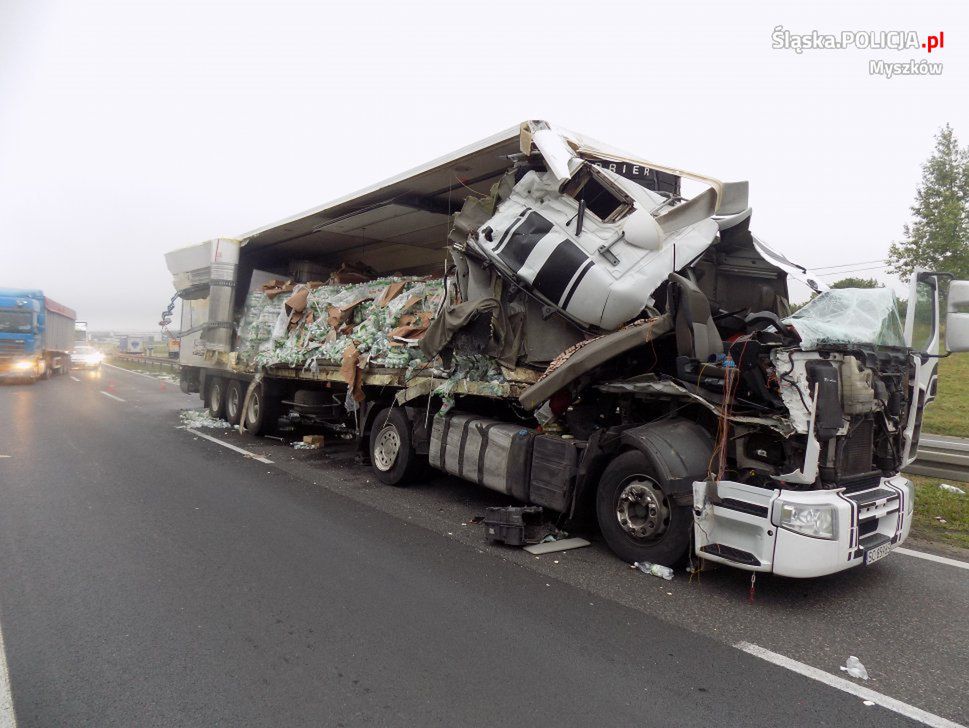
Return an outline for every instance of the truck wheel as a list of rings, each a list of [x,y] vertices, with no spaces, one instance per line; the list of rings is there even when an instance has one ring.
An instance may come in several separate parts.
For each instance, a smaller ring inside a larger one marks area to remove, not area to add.
[[[421,472],[422,466],[421,458],[413,448],[410,422],[402,409],[398,407],[391,407],[380,410],[373,421],[369,439],[371,464],[377,479],[386,484],[396,486],[408,485]]]
[[[212,380],[209,386],[207,407],[209,414],[216,419],[221,419],[223,415],[225,407],[225,391],[226,387],[224,379],[216,378]]]
[[[685,556],[689,547],[692,512],[690,507],[674,505],[669,498],[668,488],[644,454],[638,451],[629,451],[619,455],[607,466],[600,479],[596,499],[597,520],[604,539],[611,550],[626,562],[649,562],[672,567]]]
[[[249,396],[243,413],[245,430],[255,435],[264,435],[270,433],[274,428],[276,419],[275,414],[276,408],[275,404],[267,393],[267,389],[263,383],[255,387]]]
[[[233,426],[238,425],[241,419],[243,405],[245,394],[245,388],[242,382],[238,380],[231,380],[226,384],[225,395],[225,419]]]
[[[46,380],[50,380],[53,376],[53,372],[52,367],[49,361],[44,360],[43,365],[43,372],[41,376]]]

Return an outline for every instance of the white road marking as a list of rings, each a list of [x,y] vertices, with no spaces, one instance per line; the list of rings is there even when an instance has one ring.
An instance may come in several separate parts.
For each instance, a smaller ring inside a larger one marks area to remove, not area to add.
[[[902,547],[897,547],[894,551],[898,553],[960,568],[969,570],[969,562],[962,561],[929,553],[913,550]]]
[[[867,688],[841,677],[834,675],[748,642],[737,642],[734,647],[764,660],[868,701],[881,706],[908,718],[936,728],[966,728],[964,726]]]
[[[120,402],[124,402],[127,401],[123,399],[107,392],[103,390],[99,392],[105,396]]]
[[[273,461],[236,446],[204,433],[196,429],[185,427],[184,429],[192,434],[220,445],[264,464],[273,464]]]
[[[16,717],[14,712],[12,696],[10,686],[9,673],[5,653],[5,647],[3,639],[2,628],[0,628],[0,728],[16,728]]]
[[[75,382],[80,382],[81,380],[76,377],[72,375],[70,375],[70,379],[74,381]]]

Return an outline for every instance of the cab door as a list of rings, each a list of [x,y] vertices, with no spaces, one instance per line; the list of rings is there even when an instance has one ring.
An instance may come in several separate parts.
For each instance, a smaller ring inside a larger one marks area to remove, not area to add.
[[[906,345],[911,349],[914,369],[910,384],[910,412],[904,435],[905,448],[904,461],[906,465],[914,461],[917,453],[924,407],[935,398],[937,387],[937,368],[940,338],[939,311],[939,279],[937,274],[917,268],[912,276],[907,307],[904,333]]]

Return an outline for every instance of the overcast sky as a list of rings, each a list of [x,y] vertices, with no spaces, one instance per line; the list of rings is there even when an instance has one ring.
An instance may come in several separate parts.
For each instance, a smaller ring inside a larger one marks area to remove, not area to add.
[[[810,2],[801,9],[775,3],[531,2],[315,2],[81,2],[0,0],[0,286],[36,287],[72,308],[94,328],[153,329],[172,292],[162,253],[223,234],[239,234],[385,178],[529,118],[543,118],[651,159],[729,180],[750,179],[754,231],[796,260],[815,267],[884,259],[889,242],[901,236],[933,135],[946,121],[969,143],[969,4],[961,2]],[[771,34],[778,24],[794,33],[890,30],[946,35],[943,51],[772,50]],[[869,75],[869,59],[912,60],[943,62],[943,75],[887,78]]]

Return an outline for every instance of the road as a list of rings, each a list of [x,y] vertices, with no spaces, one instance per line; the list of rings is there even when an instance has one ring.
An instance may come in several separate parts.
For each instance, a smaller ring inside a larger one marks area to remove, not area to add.
[[[599,546],[536,558],[519,550],[485,545],[479,528],[462,524],[500,497],[442,476],[407,490],[378,486],[345,448],[329,447],[323,455],[213,429],[203,432],[272,461],[268,465],[179,428],[178,410],[199,404],[166,382],[108,368],[0,390],[0,624],[17,726],[328,725],[490,725],[496,722],[566,726],[607,725],[867,726],[918,725],[906,713],[933,725],[967,721],[969,632],[962,610],[969,601],[969,570],[895,553],[874,567],[810,582],[761,577],[749,603],[749,575],[726,568],[667,582],[632,571]],[[864,687],[905,704],[892,710],[742,651],[745,641],[835,676],[849,654],[859,655],[872,676]]]

